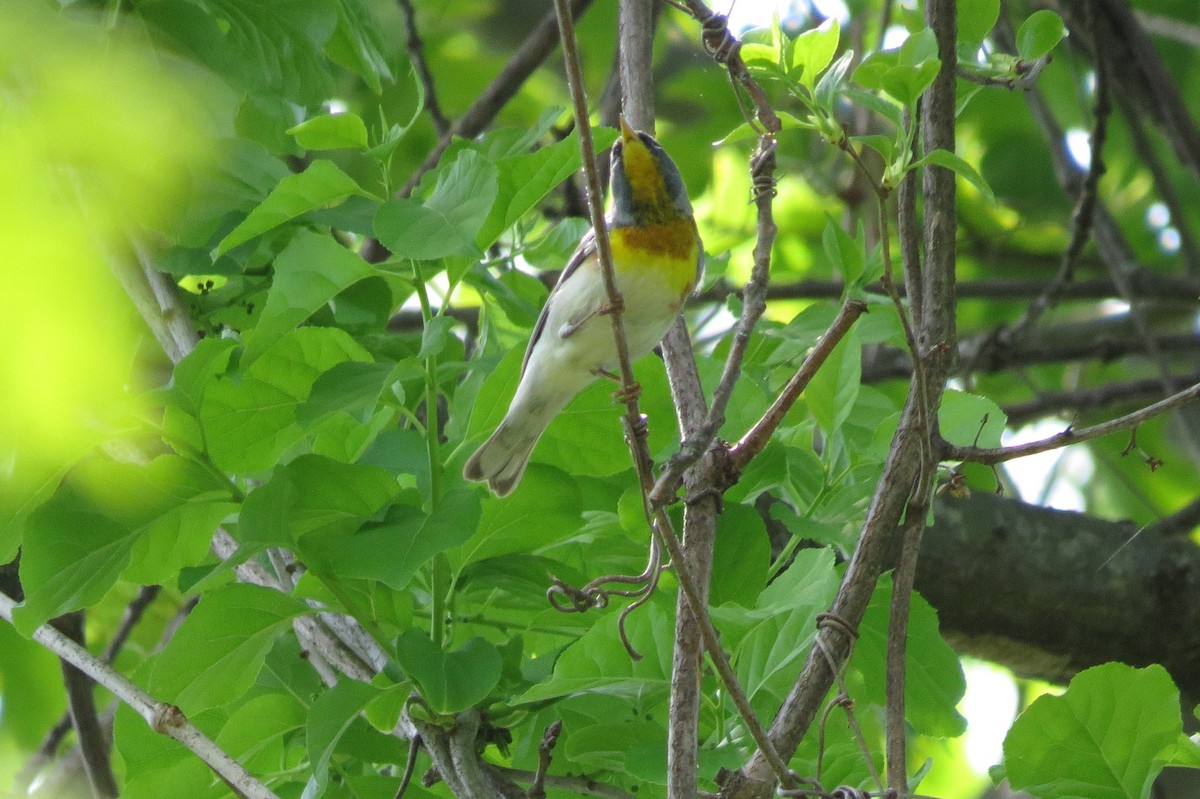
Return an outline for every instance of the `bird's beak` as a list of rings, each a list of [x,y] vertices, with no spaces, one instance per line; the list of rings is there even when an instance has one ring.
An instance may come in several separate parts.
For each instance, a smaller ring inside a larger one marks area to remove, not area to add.
[[[629,126],[622,114],[619,119],[623,143],[628,143],[629,141],[638,139],[636,131]]]

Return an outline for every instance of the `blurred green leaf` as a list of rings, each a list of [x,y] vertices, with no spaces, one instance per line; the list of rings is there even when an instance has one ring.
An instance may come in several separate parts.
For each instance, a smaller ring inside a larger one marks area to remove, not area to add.
[[[327,114],[311,118],[287,130],[302,148],[310,150],[320,150],[350,148],[355,149],[366,149],[368,142],[368,133],[363,120],[356,114],[346,112],[337,114]]]
[[[482,251],[476,244],[476,238],[491,212],[499,191],[497,167],[473,150],[466,149],[461,151],[449,169],[442,173],[428,199],[423,203],[413,199],[392,199],[381,206],[375,220],[376,236],[396,257],[418,260],[431,260],[454,255],[479,255]]]
[[[1000,0],[961,0],[957,3],[958,21],[958,38],[960,43],[971,45],[977,48],[984,40],[996,23],[1000,9]]]
[[[801,34],[794,39],[791,69],[799,72],[798,78],[802,85],[813,91],[819,76],[832,61],[838,47],[840,36],[840,29],[838,21],[835,17],[829,17],[817,27]]]
[[[1053,11],[1044,9],[1033,12],[1019,27],[1017,33],[1017,51],[1023,60],[1035,60],[1047,54],[1064,38],[1066,31],[1062,18]]]
[[[955,154],[943,149],[934,149],[914,165],[925,163],[930,163],[950,169],[973,185],[984,197],[989,202],[994,203],[996,200],[991,188],[978,171],[967,162]]]

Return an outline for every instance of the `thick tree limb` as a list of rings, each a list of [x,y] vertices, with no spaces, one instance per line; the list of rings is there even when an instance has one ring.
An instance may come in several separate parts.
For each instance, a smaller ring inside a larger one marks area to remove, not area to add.
[[[1161,533],[1126,522],[1110,522],[1083,514],[1041,508],[978,492],[965,499],[943,498],[936,503],[935,522],[924,537],[915,586],[938,611],[943,634],[960,651],[1005,665],[1021,675],[1062,683],[1084,668],[1114,660],[1139,665],[1162,663],[1193,704],[1200,700],[1200,549],[1185,536]]]

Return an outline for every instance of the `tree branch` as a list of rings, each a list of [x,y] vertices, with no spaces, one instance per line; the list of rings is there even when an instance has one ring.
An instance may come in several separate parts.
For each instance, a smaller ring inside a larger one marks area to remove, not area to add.
[[[1140,666],[1160,662],[1193,703],[1200,701],[1200,550],[1187,537],[1077,513],[1042,508],[976,491],[969,498],[939,498],[933,526],[926,529],[915,587],[937,609],[943,635],[960,651],[1007,666],[1020,675],[1062,683],[1084,668],[1115,660]]]
[[[417,27],[415,11],[411,0],[397,0],[403,13],[406,31],[406,46],[410,61],[425,90],[425,107],[428,111],[439,139],[445,139],[450,133],[450,123],[443,113],[438,100],[435,84],[424,53],[424,45]]]
[[[48,624],[44,624],[33,632],[32,638],[89,676],[142,716],[154,731],[174,739],[194,753],[225,782],[248,799],[278,799],[274,793],[260,782],[239,763],[222,750],[210,739],[190,723],[177,707],[158,701],[111,667]],[[7,594],[0,594],[0,617],[12,624],[12,611],[16,604]]]
[[[787,413],[832,351],[868,307],[861,300],[851,299],[843,303],[838,315],[825,333],[817,342],[795,374],[783,388],[771,406],[746,434],[730,449],[732,465],[738,471],[744,470],[749,461],[764,449],[771,436],[782,422]]]
[[[940,442],[940,454],[943,459],[993,465],[1029,455],[1049,451],[1125,430],[1132,430],[1142,423],[1161,414],[1200,398],[1200,382],[1189,388],[1144,408],[1101,424],[1077,429],[1069,428],[1049,438],[1010,447],[990,448],[952,445],[944,441]]]
[[[100,724],[94,697],[94,682],[88,675],[69,660],[60,656],[70,720],[75,730],[82,759],[94,796],[98,799],[115,799],[119,792],[110,762],[110,740]],[[51,626],[85,652],[84,611],[74,611],[52,621]]]

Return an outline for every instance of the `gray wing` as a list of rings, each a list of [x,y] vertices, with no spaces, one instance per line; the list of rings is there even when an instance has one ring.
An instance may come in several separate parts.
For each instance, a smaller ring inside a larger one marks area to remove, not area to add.
[[[521,373],[522,378],[533,350],[543,333],[548,320],[549,310],[556,294],[561,286],[570,278],[580,265],[596,252],[595,232],[592,228],[584,236],[568,261],[566,265],[543,307],[535,325],[522,362]]]

